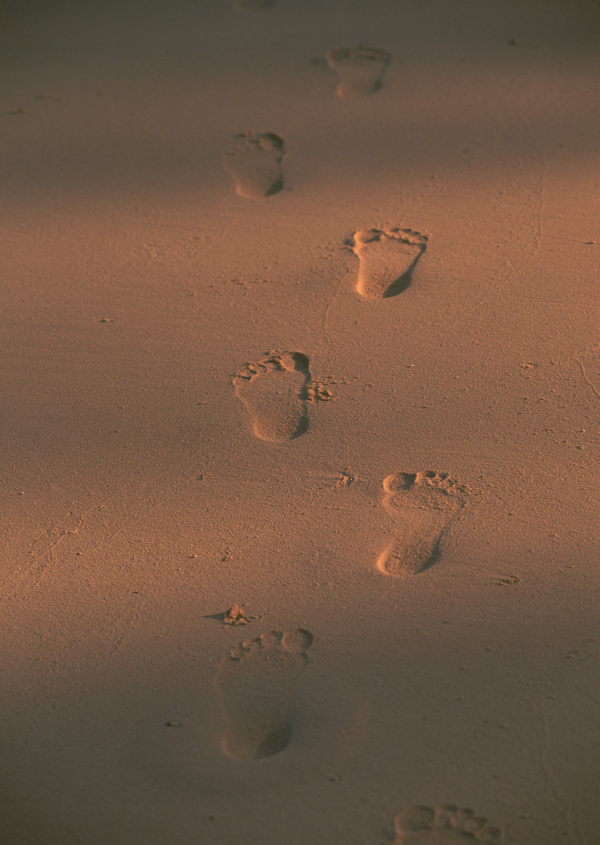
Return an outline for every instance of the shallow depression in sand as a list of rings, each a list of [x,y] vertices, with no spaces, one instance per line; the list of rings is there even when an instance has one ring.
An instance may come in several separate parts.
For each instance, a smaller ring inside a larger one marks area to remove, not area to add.
[[[501,831],[482,816],[476,815],[473,810],[452,805],[430,806],[413,806],[408,807],[396,816],[394,823],[396,835],[393,845],[451,845],[485,843],[501,843]]]
[[[223,158],[223,164],[234,179],[237,193],[242,197],[251,198],[268,197],[281,191],[284,185],[284,175],[281,164],[285,151],[285,144],[282,138],[271,132],[258,135],[250,133],[241,136],[237,144],[226,152]]]
[[[355,233],[352,242],[352,248],[359,261],[359,266],[356,289],[364,297],[377,299],[393,297],[401,293],[410,285],[413,272],[428,243],[428,236],[411,229],[390,228],[380,229],[362,229]]]
[[[241,643],[221,664],[216,681],[221,698],[226,726],[222,742],[224,752],[233,759],[248,760],[272,756],[283,750],[291,740],[294,715],[294,686],[308,661],[307,652],[315,639],[310,631],[302,627],[286,632],[272,630],[256,638]]]
[[[326,54],[326,59],[330,68],[339,74],[339,82],[336,92],[339,97],[349,99],[372,95],[380,89],[384,73],[390,61],[391,55],[383,50],[365,46],[359,43],[356,47],[332,50]]]
[[[468,494],[467,488],[456,483],[448,474],[429,470],[413,474],[400,472],[386,477],[383,482],[384,494],[381,504],[394,521],[394,538],[377,559],[377,568],[385,574],[397,577],[421,573],[434,564],[438,558],[440,542],[451,522],[461,510]]]
[[[283,442],[297,438],[309,428],[308,404],[311,394],[308,389],[311,381],[308,357],[300,352],[272,353],[260,361],[249,363],[237,373],[233,381],[237,395],[246,408],[251,418],[253,432],[259,439],[269,442]]]

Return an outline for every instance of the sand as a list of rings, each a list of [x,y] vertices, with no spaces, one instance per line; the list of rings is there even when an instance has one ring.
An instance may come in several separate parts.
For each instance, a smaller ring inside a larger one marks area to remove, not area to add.
[[[8,845],[426,845],[490,842],[542,845],[596,845],[600,840],[598,617],[600,340],[598,314],[600,9],[593,0],[430,0],[122,1],[102,4],[27,1],[4,8],[2,28],[2,507],[0,840]]]

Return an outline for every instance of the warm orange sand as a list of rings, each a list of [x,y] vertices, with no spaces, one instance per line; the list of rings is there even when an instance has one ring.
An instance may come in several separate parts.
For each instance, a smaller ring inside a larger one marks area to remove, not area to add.
[[[600,252],[600,6],[593,0],[275,0],[157,0],[96,3],[23,1],[4,8],[2,24],[2,505],[0,842],[13,845],[443,845],[494,842],[521,845],[599,845],[600,835],[598,622],[600,354],[598,264]]]

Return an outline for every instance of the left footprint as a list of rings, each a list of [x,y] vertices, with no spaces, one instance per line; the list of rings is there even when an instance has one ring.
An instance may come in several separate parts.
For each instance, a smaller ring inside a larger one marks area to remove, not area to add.
[[[294,717],[294,684],[308,662],[307,652],[314,640],[312,633],[303,627],[285,633],[273,630],[257,638],[243,642],[221,664],[215,683],[221,696],[226,725],[222,748],[228,756],[240,760],[257,759],[276,755],[290,743]]]
[[[281,191],[284,185],[284,176],[281,164],[285,151],[285,144],[282,138],[272,132],[258,135],[249,133],[239,136],[240,141],[223,156],[224,167],[230,172],[234,179],[237,193],[244,197],[251,198],[271,196]]]
[[[233,381],[237,395],[247,409],[251,417],[254,434],[260,439],[271,442],[281,442],[298,437],[308,429],[308,418],[307,403],[310,398],[309,387],[311,378],[308,357],[301,352],[284,352],[277,354],[273,354],[256,363],[250,363],[236,375]]]

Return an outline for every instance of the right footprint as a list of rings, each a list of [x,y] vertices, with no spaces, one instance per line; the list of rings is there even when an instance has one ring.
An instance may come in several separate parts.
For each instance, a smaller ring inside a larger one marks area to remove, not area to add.
[[[307,652],[314,640],[311,632],[301,627],[285,633],[274,630],[241,644],[221,664],[216,683],[221,695],[226,725],[222,748],[228,756],[241,761],[273,756],[283,750],[291,739],[294,715],[294,684],[308,662]]]
[[[352,249],[359,259],[359,268],[356,290],[363,296],[370,298],[388,298],[400,294],[410,285],[412,273],[420,257],[426,248],[429,237],[412,229],[390,228],[382,229],[365,229],[357,231],[353,236]]]
[[[241,140],[223,156],[223,165],[232,175],[236,184],[236,190],[239,195],[248,198],[266,197],[277,193],[282,190],[284,183],[284,175],[280,164],[285,153],[285,145],[283,139],[274,133],[266,133],[259,135],[249,133],[238,136]]]
[[[415,474],[399,473],[390,475],[383,480],[384,493],[382,504],[385,509],[395,520],[397,527],[396,537],[377,559],[377,568],[385,574],[397,577],[421,573],[435,563],[439,554],[440,541],[452,521],[464,506],[468,492],[466,487],[457,484],[448,474],[431,471],[422,471]]]
[[[392,845],[445,845],[457,843],[500,843],[502,834],[497,827],[491,825],[486,818],[476,815],[472,810],[451,805],[434,807],[424,806],[410,806],[397,815],[393,822],[397,836]]]
[[[329,67],[339,74],[340,80],[336,92],[341,98],[354,98],[368,96],[378,91],[381,86],[381,80],[391,58],[391,54],[385,51],[360,44],[352,48],[332,50],[325,55]]]

